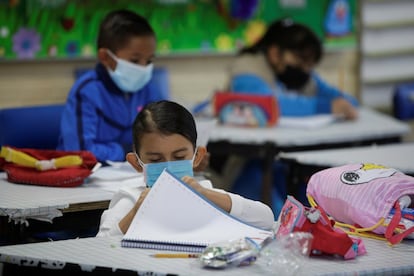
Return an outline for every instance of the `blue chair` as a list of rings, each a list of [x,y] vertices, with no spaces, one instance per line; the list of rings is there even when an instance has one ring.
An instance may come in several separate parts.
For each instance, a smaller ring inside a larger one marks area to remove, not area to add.
[[[169,99],[171,94],[170,93],[170,82],[168,69],[161,67],[156,67],[153,69],[153,73],[152,77],[153,81],[157,84],[159,91],[161,91],[163,98]]]
[[[405,121],[414,119],[414,82],[412,83],[397,84],[395,88],[393,94],[393,114],[397,119]]]
[[[0,109],[0,146],[5,145],[23,148],[50,149],[56,149],[58,142],[60,131],[60,123],[61,117],[64,107],[64,103],[60,104],[56,104],[35,106],[16,107]],[[170,93],[169,82],[169,77],[168,70],[160,67],[155,67],[153,73],[153,80],[158,86],[165,98],[169,98]],[[74,71],[75,78],[79,77],[89,69],[85,68],[79,68]]]
[[[60,121],[64,106],[64,104],[52,104],[50,105],[32,106],[16,107],[0,109],[0,146],[4,145],[25,148],[48,149],[56,149],[60,131]]]

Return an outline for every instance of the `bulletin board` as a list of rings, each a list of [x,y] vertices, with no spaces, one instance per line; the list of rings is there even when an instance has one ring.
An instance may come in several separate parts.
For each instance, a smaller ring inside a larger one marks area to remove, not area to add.
[[[138,12],[149,20],[157,35],[157,50],[159,55],[234,53],[243,46],[254,44],[265,31],[267,24],[278,18],[289,17],[298,22],[308,25],[322,40],[326,48],[347,48],[356,46],[356,42],[357,0],[141,0],[137,1],[123,0],[0,0],[0,60],[43,59],[93,58],[96,54],[95,44],[100,21],[111,10],[125,8]]]

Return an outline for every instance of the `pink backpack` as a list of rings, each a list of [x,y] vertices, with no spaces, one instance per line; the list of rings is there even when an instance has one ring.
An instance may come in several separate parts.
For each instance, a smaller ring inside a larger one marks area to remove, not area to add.
[[[412,207],[412,201],[414,198],[414,177],[409,176],[395,169],[380,165],[369,163],[363,164],[352,164],[326,169],[313,174],[310,179],[307,186],[307,194],[309,201],[312,206],[321,206],[336,222],[335,226],[340,226],[346,229],[349,234],[374,237],[380,238],[388,240],[391,244],[396,244],[409,235],[414,232],[414,226],[406,227],[401,223],[402,219],[401,206],[399,200],[405,196],[408,201],[405,207]],[[393,212],[392,216],[389,214]]]

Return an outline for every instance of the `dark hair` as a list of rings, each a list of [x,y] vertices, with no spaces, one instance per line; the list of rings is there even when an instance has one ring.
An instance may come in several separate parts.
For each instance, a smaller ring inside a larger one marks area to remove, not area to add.
[[[311,61],[315,63],[319,62],[323,54],[322,43],[315,33],[308,27],[302,24],[293,22],[291,19],[282,19],[273,22],[269,25],[265,34],[257,43],[251,46],[241,49],[240,54],[247,53],[251,53],[266,52],[270,46],[276,46],[282,50],[280,51],[288,50],[293,52],[299,56],[303,61]]]
[[[135,119],[133,126],[133,142],[136,153],[139,153],[141,139],[144,134],[158,132],[165,135],[180,134],[189,140],[193,144],[194,150],[196,147],[197,133],[195,121],[193,116],[186,108],[179,104],[171,101],[161,100],[162,101],[153,102],[148,104],[140,111]]]
[[[103,20],[100,25],[97,41],[97,48],[107,48],[114,52],[115,52],[126,45],[132,37],[139,36],[156,36],[154,31],[146,19],[140,15],[134,12],[127,10],[116,10],[107,14]]]

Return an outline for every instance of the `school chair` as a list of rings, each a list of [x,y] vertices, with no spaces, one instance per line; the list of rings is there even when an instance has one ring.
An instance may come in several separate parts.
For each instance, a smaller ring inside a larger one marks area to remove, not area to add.
[[[56,149],[60,131],[60,121],[64,106],[64,104],[50,104],[52,105],[29,106],[5,108],[0,109],[0,146],[4,145],[25,148],[48,149]]]
[[[52,104],[50,105],[30,106],[6,108],[0,110],[0,146],[4,145],[22,148],[50,149],[55,150],[57,146],[60,132],[60,121],[62,113],[64,109],[64,104]],[[33,242],[53,240],[60,240],[79,237],[90,237],[96,235],[99,226],[99,222],[93,227],[82,229],[69,229],[57,230],[50,226],[51,229],[44,232],[36,229],[36,225],[43,222],[31,221],[33,231],[26,238],[25,242]]]
[[[393,93],[393,116],[401,120],[410,120],[414,119],[414,82],[410,83],[400,84],[396,85],[395,89]]]

